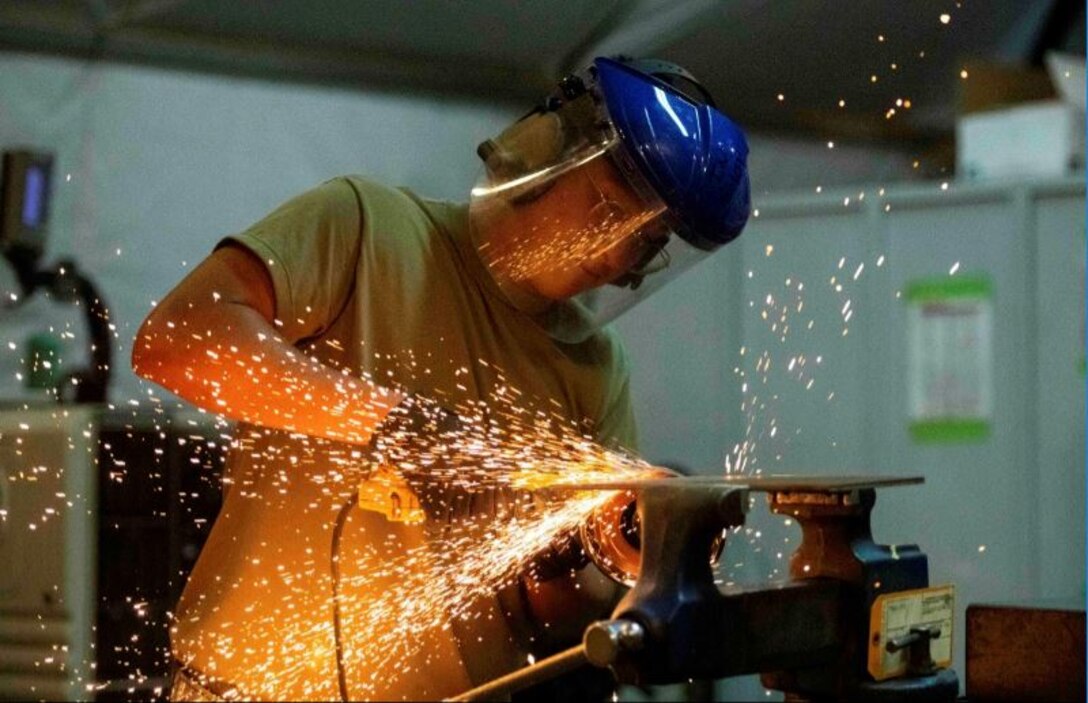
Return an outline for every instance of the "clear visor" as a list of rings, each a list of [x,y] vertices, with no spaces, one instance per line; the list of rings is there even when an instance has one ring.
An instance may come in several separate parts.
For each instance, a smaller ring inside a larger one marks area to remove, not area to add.
[[[643,178],[599,107],[588,93],[552,112],[533,114],[479,147],[486,168],[472,192],[470,208],[474,242],[481,258],[504,293],[518,307],[535,316],[555,338],[571,343],[582,341],[707,254],[677,237],[666,205]]]

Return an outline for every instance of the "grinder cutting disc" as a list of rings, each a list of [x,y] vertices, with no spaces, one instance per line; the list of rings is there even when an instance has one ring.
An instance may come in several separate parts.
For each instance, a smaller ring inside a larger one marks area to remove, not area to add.
[[[641,556],[641,529],[635,493],[631,491],[620,492],[604,506],[593,513],[580,527],[580,542],[586,553],[602,572],[617,582],[627,587],[633,587],[638,578]],[[708,559],[711,566],[716,567],[725,545],[726,535],[723,531],[712,543]]]

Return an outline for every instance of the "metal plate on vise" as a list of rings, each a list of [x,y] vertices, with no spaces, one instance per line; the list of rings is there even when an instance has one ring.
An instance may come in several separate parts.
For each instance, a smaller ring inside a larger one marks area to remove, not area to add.
[[[796,475],[759,475],[755,476],[687,476],[683,477],[602,481],[550,486],[548,490],[638,490],[662,486],[674,486],[681,485],[713,488],[718,487],[740,487],[759,492],[799,492],[840,493],[863,489],[918,484],[925,482],[922,476],[828,476]]]

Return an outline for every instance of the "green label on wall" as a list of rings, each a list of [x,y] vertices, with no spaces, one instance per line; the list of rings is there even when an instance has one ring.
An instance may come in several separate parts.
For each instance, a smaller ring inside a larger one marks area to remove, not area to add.
[[[943,301],[967,298],[972,299],[988,298],[992,297],[992,284],[988,276],[975,275],[970,276],[924,279],[919,279],[908,283],[906,291],[906,298],[909,303],[916,303],[930,301]]]
[[[922,443],[948,443],[978,441],[986,439],[990,434],[990,423],[982,420],[966,420],[954,418],[943,420],[937,420],[915,421],[910,423],[910,433],[913,440]]]
[[[992,377],[992,304],[993,288],[990,278],[984,275],[961,275],[917,280],[907,283],[905,296],[908,307],[908,365],[909,431],[915,442],[946,443],[980,441],[989,437],[993,388]]]

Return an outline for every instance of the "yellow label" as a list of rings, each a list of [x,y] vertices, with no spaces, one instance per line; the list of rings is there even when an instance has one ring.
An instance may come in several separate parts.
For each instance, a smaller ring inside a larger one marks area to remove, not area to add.
[[[877,682],[906,674],[909,657],[908,648],[893,653],[888,651],[887,644],[892,639],[908,635],[912,627],[936,627],[940,629],[940,635],[930,643],[931,656],[937,668],[945,668],[951,665],[953,652],[954,590],[952,584],[921,589],[884,594],[878,597],[872,605],[870,621],[868,671]]]
[[[358,502],[361,509],[379,513],[392,522],[399,522],[407,524],[418,524],[424,522],[426,517],[418,498],[407,482],[394,470],[382,465],[374,473],[361,483],[358,489]]]

